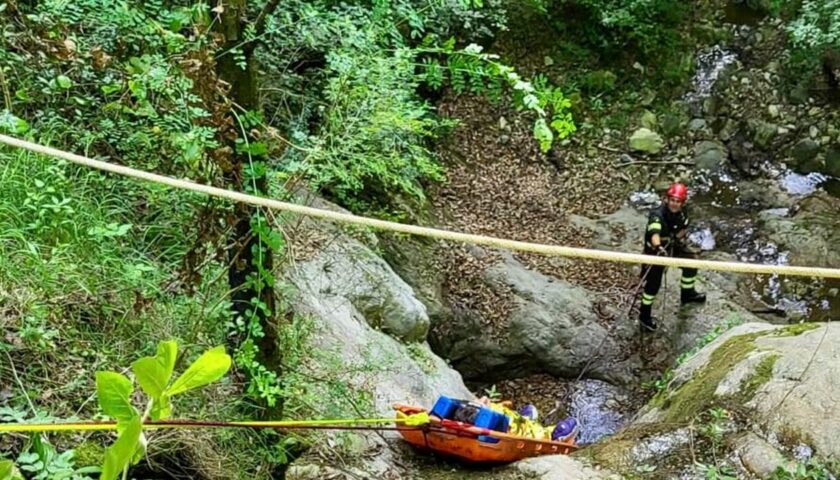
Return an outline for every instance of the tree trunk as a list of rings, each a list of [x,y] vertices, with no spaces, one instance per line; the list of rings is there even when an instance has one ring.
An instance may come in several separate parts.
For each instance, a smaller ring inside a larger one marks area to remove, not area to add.
[[[257,70],[253,42],[242,46],[247,18],[247,0],[228,0],[217,2],[217,7],[222,9],[217,29],[224,37],[224,43],[221,49],[222,55],[217,61],[216,70],[219,79],[229,84],[230,109],[224,126],[217,130],[217,137],[229,157],[225,175],[225,182],[237,191],[249,190],[256,195],[265,195],[267,191],[267,181],[265,177],[245,178],[244,169],[253,159],[246,153],[237,153],[236,140],[250,134],[240,126],[236,114],[237,110],[259,111],[260,105],[256,80]],[[273,253],[252,228],[252,220],[261,213],[258,208],[237,202],[235,209],[235,224],[233,234],[234,247],[229,252],[230,265],[228,275],[232,296],[234,315],[247,318],[249,310],[257,316],[264,335],[258,342],[261,363],[279,376],[281,363],[277,342],[277,316],[273,282],[258,287],[251,279],[258,278],[262,272],[273,272]],[[244,54],[245,68],[240,67],[241,58],[232,53],[236,46]],[[257,308],[252,299],[259,299],[266,309]],[[278,415],[282,408],[280,404],[273,412]],[[252,144],[253,139],[245,138]]]

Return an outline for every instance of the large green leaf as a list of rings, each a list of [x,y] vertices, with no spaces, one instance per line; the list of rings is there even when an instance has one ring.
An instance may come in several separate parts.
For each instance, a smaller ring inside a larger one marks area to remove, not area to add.
[[[553,133],[546,123],[545,119],[540,118],[535,121],[533,135],[539,141],[541,152],[547,152],[551,148],[553,141]]]
[[[134,456],[139,444],[140,437],[142,432],[141,421],[139,417],[135,418],[125,423],[122,432],[114,444],[107,448],[100,480],[113,480],[127,467]]]
[[[100,408],[109,416],[119,421],[126,421],[138,416],[138,411],[130,404],[130,397],[133,391],[133,386],[131,381],[120,373],[108,371],[96,372],[96,387]]]
[[[164,368],[167,378],[167,383],[173,372],[177,356],[177,342],[172,340],[158,343],[156,358]]]
[[[156,398],[160,396],[166,388],[169,379],[162,365],[153,357],[144,357],[132,363],[132,369],[135,375],[137,381],[145,393],[151,397]]]
[[[144,357],[132,363],[132,368],[137,380],[144,392],[155,400],[159,398],[166,389],[172,375],[177,355],[177,343],[173,341],[166,341],[159,344],[157,350],[157,354],[153,357]]]
[[[170,396],[173,396],[211,383],[219,379],[227,372],[231,365],[231,357],[225,353],[223,346],[218,346],[204,353],[177,379],[165,393]]]

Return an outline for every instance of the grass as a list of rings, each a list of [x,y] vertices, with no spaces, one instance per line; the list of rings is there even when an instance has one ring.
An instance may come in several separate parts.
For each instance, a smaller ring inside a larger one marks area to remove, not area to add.
[[[180,271],[188,248],[196,242],[195,213],[199,207],[194,195],[119,179],[21,151],[12,153],[0,152],[0,285],[0,365],[0,393],[10,395],[0,406],[17,419],[33,419],[32,409],[53,419],[96,419],[99,414],[94,395],[94,373],[99,370],[125,370],[137,357],[153,354],[159,340],[176,339],[189,357],[212,346],[231,343],[228,337],[230,318],[225,264],[208,260],[196,284],[185,284]],[[385,367],[373,352],[363,352],[359,361],[347,363],[335,352],[312,349],[308,341],[314,327],[311,319],[295,315],[281,334],[286,372],[283,386],[288,418],[369,416],[373,411],[374,374]],[[267,431],[222,431],[179,433],[154,432],[149,462],[137,466],[137,475],[154,476],[165,470],[180,478],[271,478],[298,445],[317,444],[321,434],[285,436]],[[222,382],[184,398],[175,407],[176,416],[209,420],[259,418],[259,405],[245,393],[243,374],[234,369]],[[113,441],[107,433],[50,435],[50,441],[61,451],[74,449],[76,467],[101,463],[102,446]],[[10,443],[12,458],[28,448],[25,438]],[[420,365],[425,367],[425,351],[411,350]]]
[[[95,370],[122,370],[141,355],[152,353],[158,339],[176,338],[191,353],[226,342],[227,294],[221,265],[211,263],[205,270],[205,279],[190,292],[179,281],[180,262],[192,239],[188,228],[195,206],[193,196],[124,181],[24,152],[1,152],[0,157],[0,241],[0,336],[6,340],[0,346],[0,390],[10,395],[5,407],[31,418],[33,409],[56,418],[97,418],[98,412],[93,395]],[[230,382],[185,399],[180,411],[196,417],[217,418],[221,415],[236,416],[240,386]],[[76,464],[102,461],[100,451],[95,448],[106,437],[72,434],[51,436],[51,441],[62,449],[77,447]],[[233,437],[226,442],[240,442],[240,452],[252,452],[254,440]],[[12,450],[20,451],[26,444],[17,440]]]

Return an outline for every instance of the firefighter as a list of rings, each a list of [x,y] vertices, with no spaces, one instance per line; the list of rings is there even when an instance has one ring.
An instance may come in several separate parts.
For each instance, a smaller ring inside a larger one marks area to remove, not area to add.
[[[687,187],[681,183],[674,183],[668,190],[664,201],[657,207],[651,210],[645,233],[644,253],[649,255],[670,256],[681,258],[698,258],[698,251],[687,244],[687,229],[689,218],[684,208],[687,198]],[[656,332],[658,325],[652,315],[652,305],[661,285],[665,267],[653,265],[643,265],[641,275],[645,282],[641,300],[640,325],[642,331]],[[693,268],[682,268],[681,285],[681,304],[706,302],[706,295],[695,290],[697,270]]]

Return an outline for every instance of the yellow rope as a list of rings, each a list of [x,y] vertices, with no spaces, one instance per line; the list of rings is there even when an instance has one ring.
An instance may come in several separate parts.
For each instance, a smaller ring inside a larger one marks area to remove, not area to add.
[[[80,431],[105,431],[118,429],[116,423],[62,423],[60,424],[0,424],[0,433],[32,433],[55,432]]]
[[[164,421],[151,424],[143,424],[142,429],[181,429],[214,427],[219,428],[231,427],[270,428],[282,429],[287,428],[330,427],[393,424],[403,424],[407,426],[420,426],[430,423],[428,412],[420,412],[400,418],[370,418],[348,419],[301,420],[285,421],[250,421],[216,422]],[[0,433],[30,433],[53,432],[82,431],[102,431],[117,430],[116,422],[77,422],[73,423],[37,424],[18,423],[14,424],[0,424]]]
[[[707,270],[759,274],[772,274],[832,278],[840,278],[840,269],[813,267],[683,259],[532,243],[464,233],[386,221],[344,213],[325,210],[259,197],[134,169],[89,158],[0,134],[0,143],[69,161],[81,165],[121,175],[243,203],[309,216],[326,220],[364,226],[382,230],[479,245],[483,245],[510,250],[556,256],[638,264],[660,265],[670,267],[687,267]]]

